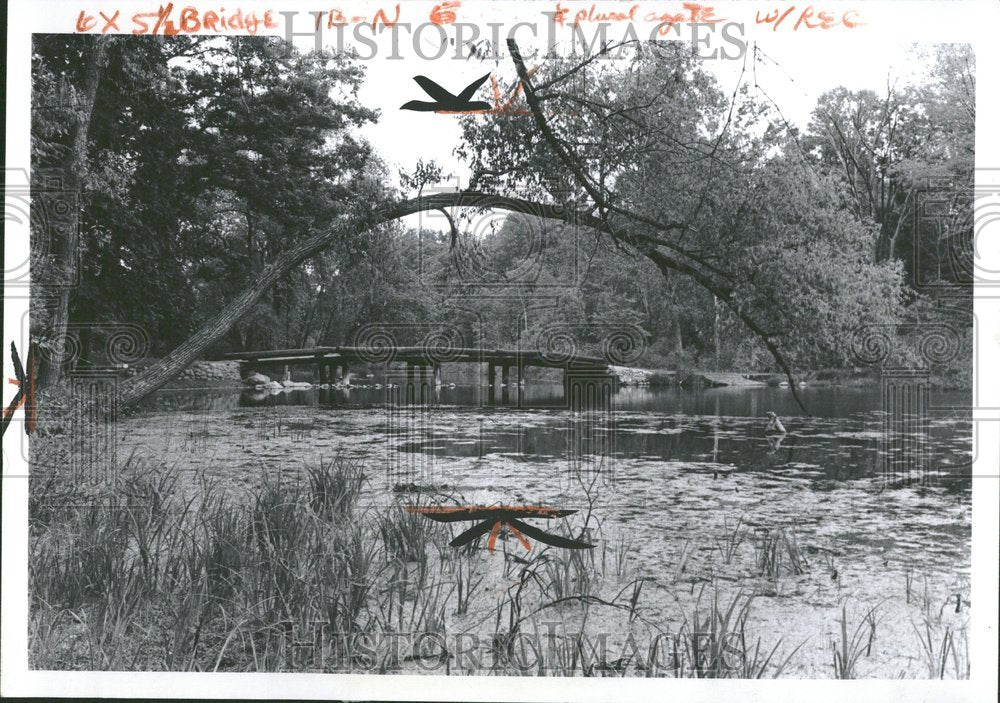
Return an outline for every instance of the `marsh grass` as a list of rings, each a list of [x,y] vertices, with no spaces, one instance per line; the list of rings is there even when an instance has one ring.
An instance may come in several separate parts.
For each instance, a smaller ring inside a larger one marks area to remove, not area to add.
[[[430,539],[430,522],[419,514],[408,512],[397,506],[393,506],[387,513],[378,517],[378,526],[387,554],[402,561],[416,563],[425,569],[428,559],[427,546]]]
[[[601,573],[605,575],[613,574],[620,579],[627,577],[632,571],[631,558],[634,547],[632,540],[619,533],[614,540],[603,540],[601,544]],[[609,561],[613,566],[613,572],[609,568]]]
[[[545,633],[536,638],[545,645],[539,648],[542,654],[537,658],[536,672],[540,675],[545,673],[556,676],[575,676],[578,672],[583,676],[592,676],[597,664],[596,659],[588,653],[584,645],[584,636],[580,633],[569,634]],[[533,623],[536,633],[540,632],[537,623]]]
[[[357,640],[378,642],[395,633],[419,633],[431,638],[453,633],[455,626],[481,637],[495,655],[492,666],[470,672],[575,676],[668,675],[684,677],[758,678],[781,675],[802,645],[781,653],[787,632],[751,629],[751,594],[722,595],[715,578],[670,626],[678,636],[659,643],[676,665],[666,671],[647,668],[626,652],[605,655],[592,647],[597,632],[629,633],[650,628],[651,602],[674,588],[698,550],[690,539],[660,580],[636,572],[630,539],[602,540],[598,521],[559,525],[558,531],[599,544],[594,550],[561,550],[536,544],[526,553],[515,540],[502,540],[503,552],[491,556],[478,541],[457,550],[448,546],[449,528],[407,511],[394,501],[376,507],[364,498],[369,485],[362,465],[339,457],[306,466],[298,477],[263,477],[244,497],[207,481],[186,496],[174,469],[141,463],[134,454],[126,459],[114,486],[78,486],[47,475],[33,483],[29,506],[30,562],[29,660],[34,668],[120,670],[220,671],[353,670],[388,672],[438,664],[434,674],[452,671],[451,653],[438,647],[411,653],[358,646]],[[963,631],[943,628],[933,620],[917,633],[936,675],[960,675],[968,670],[968,644]],[[776,529],[755,541],[755,563],[765,575],[800,573],[806,565],[793,536]],[[870,651],[877,621],[863,617],[856,637],[848,630],[844,608],[845,645],[834,653],[834,666],[855,675],[857,658]],[[725,565],[735,561],[749,533],[740,518],[700,551],[718,552]],[[574,627],[535,653],[521,635],[548,616]],[[336,634],[329,657],[313,657],[308,646],[315,626]],[[538,658],[533,673],[516,664]],[[948,607],[961,609],[966,603],[955,596]],[[929,594],[922,609],[930,613]]]
[[[681,553],[675,564],[672,581],[677,582],[687,569],[688,562],[694,550],[693,540],[687,539],[682,546]]]
[[[542,563],[542,567],[540,571],[540,580],[543,591],[547,597],[553,600],[561,600],[574,595],[584,596],[593,593],[597,587],[595,571],[580,550],[572,550],[560,553],[550,553]]]
[[[479,561],[467,557],[454,560],[453,572],[455,576],[456,596],[456,614],[461,616],[467,614],[473,598],[482,585],[485,575],[478,567]]]
[[[805,573],[808,567],[808,562],[803,551],[799,546],[794,531],[783,528],[756,528],[754,541],[756,570],[758,575],[777,580],[782,574],[793,575],[800,575]]]
[[[754,597],[741,591],[734,593],[727,602],[721,598],[718,590],[714,589],[707,604],[703,603],[704,587],[684,623],[674,645],[673,659],[676,677],[715,678],[748,678],[779,677],[794,656],[805,643],[800,644],[781,660],[775,658],[783,640],[779,639],[770,649],[764,647],[760,638],[753,638],[748,631],[748,622]]]
[[[921,626],[911,623],[919,641],[921,653],[929,679],[943,679],[948,675],[956,679],[969,679],[971,671],[969,651],[968,629],[963,627],[957,632],[961,639],[956,640],[956,631],[950,626],[939,626],[924,618]]]
[[[358,505],[366,483],[361,466],[337,459],[306,468],[301,482],[264,477],[244,500],[206,482],[196,498],[180,495],[175,472],[151,472],[144,466],[126,467],[117,504],[82,495],[75,502],[47,505],[44,491],[34,503],[31,567],[30,657],[33,667],[114,670],[229,671],[350,670],[367,656],[367,671],[387,672],[436,663],[450,672],[451,654],[439,648],[408,654],[377,648],[365,654],[351,637],[375,639],[402,632],[439,636],[447,632],[452,616],[466,616],[482,591],[489,555],[475,544],[456,550],[447,546],[448,530],[394,505],[378,510]],[[589,650],[586,629],[594,607],[620,614],[623,628],[642,622],[649,579],[605,582],[604,571],[620,573],[629,542],[620,539],[611,558],[596,559],[594,550],[572,551],[542,548],[506,562],[515,584],[500,591],[490,641],[495,656],[492,672],[526,674],[515,662],[544,656],[537,668],[544,675],[620,676],[630,672],[656,676],[628,657],[604,656]],[[758,638],[748,660],[724,671],[716,661],[721,637],[738,637],[750,645],[746,616],[750,601],[721,605],[717,595],[708,611],[697,610],[689,627],[711,633],[706,647],[682,652],[681,676],[757,676],[780,673],[785,664],[775,662],[776,647],[764,650]],[[571,614],[580,631],[559,638],[545,654],[526,651],[520,633],[545,613]],[[301,642],[319,622],[326,632],[347,635],[333,645],[334,662],[313,659]]]
[[[338,457],[328,462],[320,459],[317,465],[306,467],[310,494],[310,504],[315,513],[330,519],[349,513],[356,505],[363,489],[365,480],[362,464],[357,461],[352,461]]]
[[[204,486],[196,500],[179,498],[175,474],[164,468],[159,474],[127,465],[113,500],[79,491],[69,497],[53,490],[54,482],[42,483],[30,507],[33,532],[29,570],[31,588],[30,645],[33,665],[58,668],[131,669],[141,664],[168,670],[252,670],[281,668],[286,648],[281,643],[287,624],[323,621],[334,631],[357,632],[390,624],[387,594],[397,591],[392,567],[426,552],[422,541],[430,529],[397,509],[382,521],[366,516],[357,505],[364,481],[360,466],[336,460],[307,469],[307,481],[282,483],[266,477],[248,500],[230,499],[211,486]],[[449,593],[445,587],[413,588],[410,575],[401,578],[408,598],[409,624],[440,630]],[[381,529],[389,537],[386,545],[379,538]]]
[[[720,554],[723,563],[727,565],[731,564],[746,536],[747,532],[743,525],[743,519],[741,515],[732,527],[730,527],[728,518],[724,518],[724,526],[721,538],[715,537],[715,545]]]
[[[833,642],[833,667],[835,679],[857,679],[857,665],[862,656],[870,657],[877,630],[879,604],[872,606],[864,612],[860,621],[852,630],[849,623],[846,601],[842,606],[839,621],[839,639]]]

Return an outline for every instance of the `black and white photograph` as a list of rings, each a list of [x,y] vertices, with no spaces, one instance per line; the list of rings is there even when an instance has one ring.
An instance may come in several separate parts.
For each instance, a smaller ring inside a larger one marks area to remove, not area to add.
[[[606,700],[635,695],[801,700],[802,696],[996,700],[998,399],[994,397],[999,263],[987,234],[1000,212],[1000,162],[993,135],[997,53],[983,27],[998,19],[995,3],[414,2],[182,4],[11,2],[5,176],[3,503],[4,695],[158,695],[506,700]]]

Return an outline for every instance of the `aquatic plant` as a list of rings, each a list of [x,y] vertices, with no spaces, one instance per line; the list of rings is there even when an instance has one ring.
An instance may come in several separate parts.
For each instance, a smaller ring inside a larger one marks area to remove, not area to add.
[[[554,600],[563,599],[573,595],[587,595],[592,592],[594,584],[594,571],[589,565],[585,563],[579,552],[571,551],[566,555],[555,553],[547,554],[540,571],[542,589],[546,596]]]
[[[418,514],[407,512],[396,504],[378,516],[378,527],[388,556],[406,562],[413,562],[425,568],[428,559],[427,548],[431,523]]]
[[[338,455],[330,461],[324,461],[321,457],[316,465],[305,467],[309,485],[310,503],[314,512],[330,519],[343,516],[351,512],[356,506],[364,485],[365,478],[360,461],[352,461]]]
[[[784,529],[758,528],[755,532],[755,554],[756,570],[759,575],[774,579],[783,574],[798,575],[805,573],[808,566],[807,560],[796,539],[794,532]]]
[[[968,628],[961,628],[962,648],[956,643],[955,632],[951,626],[945,626],[942,633],[929,619],[923,619],[923,631],[915,623],[911,623],[920,643],[922,656],[930,679],[944,679],[950,662],[952,666],[952,676],[957,679],[969,679],[971,671],[969,656]]]
[[[485,578],[485,574],[478,571],[476,563],[469,552],[465,551],[456,560],[455,574],[456,578],[456,614],[463,615],[468,612],[470,603],[473,597]]]
[[[872,646],[876,631],[876,611],[881,606],[877,604],[868,609],[863,616],[861,621],[850,636],[846,601],[843,605],[839,622],[840,637],[839,642],[834,642],[833,649],[833,667],[835,677],[839,679],[855,679],[857,674],[856,667],[858,662],[862,656],[870,656]]]
[[[675,565],[672,579],[675,583],[685,571],[687,566],[687,563],[694,549],[692,540],[686,539],[682,546],[681,553]]]
[[[782,661],[776,661],[775,656],[783,640],[779,639],[770,650],[763,649],[760,637],[753,639],[748,633],[747,624],[754,597],[740,590],[733,594],[728,603],[721,601],[718,589],[714,589],[706,608],[702,602],[703,588],[682,627],[673,653],[676,676],[700,678],[762,678],[768,674],[774,678],[778,678],[805,642],[795,647]]]
[[[623,534],[619,534],[612,540],[604,540],[601,544],[601,575],[608,575],[609,548],[614,567],[614,575],[620,579],[626,577],[630,569],[630,556],[633,549],[633,541]]]
[[[730,527],[728,518],[724,518],[724,526],[722,539],[715,537],[715,543],[724,564],[730,565],[740,546],[746,538],[746,530],[742,528],[743,520],[742,516],[740,516],[733,527]]]
[[[768,644],[749,626],[751,595],[714,593],[712,599],[700,596],[681,629],[685,636],[657,644],[678,666],[653,668],[640,658],[592,651],[594,612],[601,608],[601,628],[614,618],[625,632],[650,627],[648,602],[669,585],[644,576],[622,583],[630,540],[601,541],[599,524],[593,523],[602,552],[541,548],[504,554],[510,588],[486,589],[502,567],[474,543],[458,550],[448,547],[449,530],[389,503],[382,507],[360,505],[365,478],[360,464],[333,459],[306,467],[300,476],[267,474],[242,499],[207,481],[185,497],[175,468],[130,464],[114,488],[113,502],[85,492],[69,504],[37,505],[31,540],[29,641],[32,665],[64,668],[250,671],[311,670],[384,672],[429,667],[449,671],[457,664],[437,644],[422,652],[394,654],[384,645],[392,635],[406,632],[431,637],[447,633],[481,635],[497,657],[472,673],[524,673],[517,662],[535,660],[522,635],[546,612],[579,630],[559,636],[540,656],[534,674],[600,676],[641,675],[762,677],[782,675],[798,648],[781,654],[783,638]],[[953,630],[947,646],[947,676],[964,670],[960,631]],[[689,539],[672,567],[678,577],[687,571],[696,548]],[[312,627],[339,637],[314,657]],[[782,574],[792,562],[786,543],[779,544]],[[353,636],[374,644],[370,656],[350,641]],[[941,634],[934,630],[933,654],[940,660]],[[577,536],[580,525],[561,527]]]

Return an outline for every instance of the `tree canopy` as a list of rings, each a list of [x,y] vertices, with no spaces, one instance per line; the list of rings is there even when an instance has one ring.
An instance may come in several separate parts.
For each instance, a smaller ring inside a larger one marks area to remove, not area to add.
[[[856,364],[851,344],[858,326],[893,327],[933,315],[942,282],[969,314],[971,283],[948,264],[971,241],[970,196],[974,134],[974,58],[966,46],[940,46],[925,83],[875,93],[837,88],[821,96],[806,132],[782,126],[774,108],[746,82],[727,95],[685,43],[659,42],[606,48],[617,60],[551,59],[529,71],[516,52],[506,75],[520,79],[508,111],[462,117],[463,139],[455,154],[472,170],[471,200],[462,194],[425,196],[420,189],[437,175],[433,165],[420,164],[397,191],[379,155],[357,129],[379,117],[357,99],[364,68],[347,54],[301,53],[269,37],[173,39],[41,35],[34,37],[32,157],[36,187],[51,173],[68,175],[79,196],[79,238],[33,248],[34,281],[79,263],[80,285],[67,295],[68,320],[41,288],[32,303],[33,334],[48,347],[76,324],[82,362],[100,357],[102,324],[127,321],[147,330],[153,356],[171,355],[178,365],[193,354],[345,343],[366,323],[462,324],[475,343],[508,347],[557,326],[572,330],[584,348],[599,346],[601,325],[625,325],[641,331],[647,352],[639,364],[787,370]],[[454,232],[413,229],[398,218],[412,212],[471,204],[454,212]],[[521,201],[529,204],[477,232],[473,217]],[[943,198],[945,216],[931,221],[918,215],[926,190]],[[89,85],[93,104],[81,105]]]

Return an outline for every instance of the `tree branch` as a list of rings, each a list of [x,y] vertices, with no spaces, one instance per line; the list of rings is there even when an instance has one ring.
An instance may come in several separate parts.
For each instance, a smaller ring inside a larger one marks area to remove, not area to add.
[[[518,75],[521,81],[525,97],[539,131],[591,197],[603,213],[602,220],[607,223],[607,211],[612,211],[658,230],[689,229],[688,224],[675,224],[665,225],[645,216],[618,207],[608,202],[604,196],[590,180],[582,167],[570,152],[563,147],[549,125],[540,106],[518,46],[515,39],[508,39],[507,44]],[[793,376],[790,365],[769,334],[764,331],[755,320],[741,309],[732,298],[732,290],[706,277],[700,279],[687,270],[678,267],[677,262],[666,257],[663,252],[652,247],[637,246],[662,269],[669,268],[686,273],[723,301],[765,345],[772,356],[785,372],[794,398],[803,412],[808,413],[796,389],[797,385]],[[726,276],[718,269],[686,252],[686,256],[719,275]],[[658,241],[655,243],[670,247],[669,243]],[[633,238],[632,245],[637,245]]]

